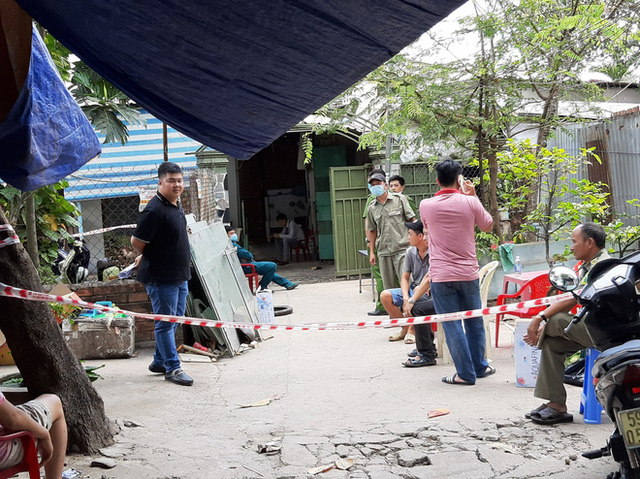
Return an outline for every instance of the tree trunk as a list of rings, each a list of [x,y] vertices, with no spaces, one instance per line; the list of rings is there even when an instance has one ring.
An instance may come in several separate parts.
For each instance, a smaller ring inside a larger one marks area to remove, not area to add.
[[[61,397],[68,426],[69,449],[84,453],[95,453],[100,448],[113,443],[109,422],[105,414],[103,401],[91,384],[82,366],[72,353],[63,337],[60,329],[53,317],[47,303],[28,301],[14,298],[0,297],[0,328],[5,335],[13,356],[31,394],[54,393]],[[32,262],[21,245],[12,245],[0,248],[0,281],[10,286],[42,292],[42,286]],[[0,209],[0,224],[6,224],[6,217]]]
[[[27,237],[27,247],[28,253],[36,269],[40,266],[38,252],[38,247],[36,225],[35,203],[34,192],[30,192],[28,193],[23,193],[26,195],[25,202],[25,218]]]
[[[488,160],[489,174],[489,195],[490,213],[493,219],[493,232],[499,237],[499,243],[503,243],[504,239],[502,233],[499,210],[497,195],[498,169],[498,162],[496,153],[497,151],[497,145],[492,145],[492,148],[487,156]]]
[[[536,155],[540,155],[540,150],[547,147],[549,137],[551,133],[553,119],[556,118],[558,110],[558,99],[560,91],[558,85],[554,84],[551,88],[546,98],[544,98],[544,105],[537,137]],[[529,193],[523,214],[522,219],[536,208],[538,204],[540,193],[539,177],[531,186],[531,192]],[[535,235],[528,233],[525,236],[528,241],[536,241]]]

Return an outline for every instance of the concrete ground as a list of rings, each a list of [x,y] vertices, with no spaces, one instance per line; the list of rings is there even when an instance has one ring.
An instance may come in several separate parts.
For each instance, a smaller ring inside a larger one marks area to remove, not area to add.
[[[193,388],[176,386],[146,371],[153,351],[142,350],[137,358],[86,362],[106,365],[95,385],[104,399],[107,415],[122,427],[114,446],[102,452],[114,458],[117,466],[107,470],[90,467],[91,457],[69,456],[69,466],[82,471],[82,477],[101,479],[122,478],[345,478],[362,479],[411,478],[603,478],[616,467],[611,459],[585,460],[580,452],[602,446],[613,424],[604,416],[602,425],[584,425],[578,411],[580,388],[568,387],[570,412],[574,414],[575,423],[549,427],[537,426],[523,419],[523,413],[540,404],[529,389],[516,387],[511,332],[503,327],[502,347],[492,352],[497,374],[480,380],[474,387],[444,385],[440,378],[455,371],[451,365],[411,369],[400,366],[411,346],[386,341],[391,330],[375,329],[349,331],[269,332],[257,349],[214,363],[184,363],[184,369],[196,380]],[[372,306],[370,286],[359,294],[357,280],[304,284],[292,292],[277,288],[274,303],[293,305],[294,314],[276,319],[284,323],[366,320]],[[307,471],[315,467],[333,464],[340,458],[354,459],[349,470],[332,469],[313,476]],[[429,410],[448,408],[449,415],[428,419]],[[239,407],[271,398],[269,405],[245,408]],[[257,452],[270,443],[277,450],[271,454]],[[286,267],[280,270],[296,280],[294,268],[286,273]]]

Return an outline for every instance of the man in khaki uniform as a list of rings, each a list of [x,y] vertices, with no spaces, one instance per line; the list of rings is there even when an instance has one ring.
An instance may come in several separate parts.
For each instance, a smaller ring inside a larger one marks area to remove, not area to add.
[[[389,191],[384,171],[375,168],[369,175],[368,179],[370,192],[377,198],[369,206],[367,210],[367,229],[366,233],[369,243],[370,263],[374,265],[379,264],[384,289],[391,289],[396,287],[402,276],[404,259],[408,243],[408,230],[404,223],[415,221],[416,214],[410,207],[406,197]]]
[[[539,371],[533,396],[549,400],[524,416],[539,424],[548,425],[573,421],[573,416],[567,413],[566,392],[564,385],[564,361],[567,356],[582,349],[594,347],[583,322],[573,325],[568,334],[563,331],[574,317],[568,312],[578,304],[574,298],[552,304],[543,312],[533,318],[524,339],[527,344],[538,347],[542,351]],[[603,259],[610,258],[605,249],[606,233],[600,225],[589,222],[577,226],[571,234],[572,244],[571,249],[576,259],[583,262],[580,268],[579,274],[581,285],[586,284],[589,272],[595,263]]]
[[[384,289],[383,283],[381,278],[379,264],[371,265],[371,270],[374,281],[375,279],[376,291],[376,305],[375,309],[367,313],[370,316],[383,316],[388,315],[386,311],[380,300],[380,295]],[[367,228],[367,223],[366,219],[369,206],[372,202],[376,200],[376,197],[370,194],[367,199],[363,213],[363,218],[365,221],[365,232]]]

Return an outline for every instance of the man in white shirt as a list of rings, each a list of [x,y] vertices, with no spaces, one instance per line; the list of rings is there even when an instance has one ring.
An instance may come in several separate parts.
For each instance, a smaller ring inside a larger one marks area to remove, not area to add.
[[[305,235],[300,225],[299,225],[292,220],[288,220],[286,215],[282,214],[279,214],[276,219],[283,228],[281,232],[273,235],[276,241],[276,247],[278,262],[279,265],[289,264],[291,247],[297,247],[299,242],[305,240]]]

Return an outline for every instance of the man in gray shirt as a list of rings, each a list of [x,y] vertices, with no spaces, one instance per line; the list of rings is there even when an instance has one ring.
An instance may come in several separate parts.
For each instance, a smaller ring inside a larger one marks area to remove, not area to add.
[[[435,313],[433,302],[429,295],[430,290],[428,242],[423,230],[423,225],[421,221],[407,222],[409,247],[406,251],[401,282],[401,288],[387,289],[382,292],[380,298],[383,305],[391,318],[395,318],[430,315]],[[431,366],[436,364],[437,351],[433,339],[433,333],[430,324],[415,324],[416,349],[409,353],[409,358],[402,364],[407,367],[414,367]]]

